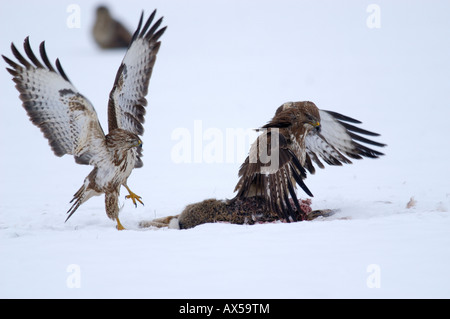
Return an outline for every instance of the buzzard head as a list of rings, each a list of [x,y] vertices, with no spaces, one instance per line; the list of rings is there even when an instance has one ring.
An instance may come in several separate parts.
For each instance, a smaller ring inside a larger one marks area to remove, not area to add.
[[[321,129],[319,109],[317,107],[313,102],[305,101],[307,102],[297,102],[293,103],[298,106],[296,106],[304,116],[302,120],[303,126],[307,129],[305,130],[309,131],[314,128],[319,133]]]
[[[313,129],[314,129],[319,133],[321,128],[320,121],[320,117],[319,110],[313,102],[307,101],[302,102],[289,102],[285,103],[278,108],[272,121],[268,123],[265,127],[289,127],[295,131],[299,131],[303,133],[306,133]]]
[[[141,149],[143,144],[142,140],[140,139],[138,135],[122,129],[115,129],[109,133],[106,137],[107,146],[112,149],[129,150],[133,148],[137,148]]]
[[[142,148],[143,143],[139,137],[135,134],[131,133],[127,139],[126,138],[126,142],[130,145],[129,146],[130,149],[135,147],[138,148]]]

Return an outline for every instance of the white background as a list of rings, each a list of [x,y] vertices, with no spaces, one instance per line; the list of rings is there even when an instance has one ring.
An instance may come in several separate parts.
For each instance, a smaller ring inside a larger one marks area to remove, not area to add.
[[[0,72],[0,297],[81,298],[383,298],[450,298],[450,183],[449,179],[450,53],[449,1],[150,1],[106,1],[115,16],[133,31],[144,8],[147,17],[155,7],[168,25],[150,83],[144,140],[144,168],[134,171],[127,182],[143,199],[146,205],[135,208],[122,191],[121,221],[128,230],[119,233],[104,212],[103,196],[92,199],[81,207],[68,222],[64,222],[72,197],[92,167],[76,165],[71,157],[56,158],[40,132],[28,119],[9,75],[5,70]],[[330,219],[298,223],[245,226],[222,224],[206,224],[187,231],[138,229],[138,221],[180,213],[186,204],[209,198],[232,198],[242,157],[230,163],[175,163],[170,153],[177,141],[170,138],[175,129],[185,128],[193,132],[195,121],[201,120],[203,129],[256,128],[269,121],[278,106],[286,101],[312,100],[320,108],[336,111],[364,121],[364,128],[383,134],[376,140],[389,144],[382,151],[387,155],[377,160],[366,159],[344,167],[328,167],[307,178],[306,183],[314,195],[312,207],[341,209]],[[17,1],[0,4],[0,53],[12,57],[9,43],[14,42],[20,48],[27,35],[35,51],[44,39],[51,61],[58,57],[72,82],[95,106],[103,127],[107,127],[106,111],[108,95],[124,53],[120,50],[105,52],[98,49],[90,36],[96,4],[90,1]],[[367,8],[373,2],[380,8],[380,28],[372,29],[367,27]],[[74,2],[81,10],[81,28],[69,28],[67,7]],[[79,288],[70,288],[71,275],[79,275]],[[380,288],[368,288],[374,275],[378,276]],[[417,204],[408,210],[406,205],[413,196]]]

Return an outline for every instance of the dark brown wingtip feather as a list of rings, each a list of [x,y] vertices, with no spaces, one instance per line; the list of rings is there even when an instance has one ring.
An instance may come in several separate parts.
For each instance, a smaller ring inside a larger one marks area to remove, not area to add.
[[[129,46],[135,41],[138,36],[139,36],[143,21],[144,13],[144,11],[142,11],[138,25],[136,30],[133,35],[131,40]]]
[[[354,142],[354,146],[355,145],[359,155],[364,156],[370,158],[377,158],[380,156],[386,155],[384,153],[371,149],[365,146],[358,143]]]
[[[291,155],[291,159],[292,163],[290,164],[291,166],[291,171],[293,176],[297,183],[305,192],[305,193],[311,197],[314,197],[312,193],[303,181],[303,179],[307,177],[305,168],[301,165],[299,161],[295,155],[290,149],[289,151]],[[297,173],[300,172],[300,175]]]
[[[347,116],[333,111],[325,110],[323,110],[333,116],[335,118],[339,120],[348,122],[358,124],[362,124],[362,122],[358,120]]]
[[[347,130],[362,134],[370,136],[380,136],[380,134],[366,130],[360,128],[347,123],[346,123],[339,121],[340,124],[344,126]]]
[[[45,41],[42,41],[39,47],[40,54],[43,61],[46,66],[50,71],[55,72],[56,72],[53,66],[50,62],[48,56],[46,52],[45,45]]]
[[[293,213],[290,214],[294,221],[303,220],[303,212],[299,204],[299,201],[296,195],[295,190],[293,186],[289,181],[288,184],[288,188],[297,211],[295,215],[293,212],[294,210],[292,208],[291,212]],[[291,206],[288,198],[287,203]]]
[[[159,30],[153,35],[152,40],[157,41],[158,41],[160,37],[164,34],[167,28],[167,26],[164,27]]]
[[[313,197],[315,197],[314,196],[303,181],[302,177],[299,176],[297,172],[293,167],[292,169],[292,174],[294,178],[297,183],[303,190],[308,196]]]
[[[56,62],[56,66],[60,74],[66,81],[71,82],[64,71],[62,67],[59,59],[57,57]]]
[[[156,8],[146,21],[144,26],[143,24],[144,12],[143,10],[139,21],[138,26],[130,42],[130,46],[138,38],[144,38],[150,41],[156,42],[164,33],[167,27],[167,25],[159,30],[158,29],[163,21],[163,17],[160,18],[152,25],[157,12]]]
[[[39,48],[39,52],[44,65],[38,58],[34,53],[31,47],[29,37],[24,38],[24,49],[27,56],[30,59],[31,63],[20,53],[13,43],[11,43],[11,50],[13,54],[20,63],[26,68],[36,68],[47,69],[52,72],[59,73],[66,81],[70,82],[60,63],[59,59],[56,59],[56,64],[57,72],[53,66],[50,62],[45,48],[45,41],[41,42]],[[2,55],[3,59],[11,66],[16,69],[20,66],[16,63],[8,58]],[[12,75],[16,75],[16,71],[11,69],[7,69]]]
[[[7,57],[3,55],[2,56],[2,57],[8,65],[12,67],[14,69],[6,68],[10,74],[15,75],[18,73],[15,70],[15,69],[20,66],[19,65]],[[15,72],[15,74],[14,74],[11,72]]]
[[[147,37],[151,38],[151,37],[159,27],[162,23],[163,19],[163,17],[162,17],[158,19],[148,31],[146,36]]]
[[[355,140],[368,144],[380,147],[384,147],[387,146],[386,144],[373,141],[369,139],[363,137],[351,132],[348,132],[348,133],[354,141]]]
[[[301,164],[296,156],[292,151],[291,149],[288,149],[288,151],[291,156],[291,160],[295,167],[296,168],[300,171],[302,179],[307,177],[306,172],[306,171]]]
[[[75,196],[74,200],[73,198],[70,203],[71,203],[76,199],[76,201],[75,202],[67,212],[68,215],[66,219],[65,220],[66,223],[70,218],[76,211],[81,205],[81,198],[76,198]]]
[[[16,59],[24,66],[27,68],[33,67],[32,66],[22,55],[15,46],[14,43],[11,43],[11,50]]]
[[[156,14],[156,8],[149,17],[146,22],[144,26],[140,32],[139,35],[139,37],[144,37],[145,34],[153,21],[154,18]]]
[[[34,65],[38,68],[44,68],[44,67],[35,55],[32,49],[30,44],[29,37],[26,37],[24,41],[24,50],[28,57]]]

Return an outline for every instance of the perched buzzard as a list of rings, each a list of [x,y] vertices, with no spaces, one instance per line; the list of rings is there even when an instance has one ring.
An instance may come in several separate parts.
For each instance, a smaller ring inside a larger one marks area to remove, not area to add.
[[[130,192],[126,197],[131,198],[136,207],[136,201],[142,203],[141,198],[132,192],[127,185],[127,180],[133,169],[142,167],[142,142],[139,136],[144,132],[143,127],[147,94],[149,82],[160,45],[159,39],[167,27],[161,28],[162,18],[153,23],[156,13],[155,9],[143,27],[143,13],[126,54],[118,70],[114,84],[109,96],[108,111],[108,123],[109,133],[105,135],[93,106],[75,87],[64,72],[58,59],[56,61],[56,69],[50,64],[43,41],[40,46],[41,61],[36,57],[31,48],[28,37],[24,40],[24,49],[29,61],[12,44],[11,49],[18,62],[2,56],[9,65],[8,71],[11,75],[32,123],[39,127],[48,141],[55,155],[60,156],[67,154],[73,155],[76,163],[95,166],[81,187],[75,194],[66,220],[72,216],[79,206],[93,196],[105,194],[105,205],[107,216],[116,221],[118,229],[123,229],[118,217],[119,213],[118,198],[121,184]]]
[[[252,145],[248,156],[242,165],[239,172],[240,179],[235,188],[237,192],[235,199],[242,199],[255,196],[264,198],[268,209],[278,214],[280,218],[289,221],[305,220],[306,216],[300,208],[295,189],[297,183],[308,196],[314,196],[303,181],[306,177],[306,170],[312,174],[316,173],[313,163],[324,169],[323,161],[330,165],[351,164],[350,159],[376,158],[384,154],[359,143],[382,147],[386,145],[371,140],[358,134],[370,136],[380,136],[378,134],[353,126],[362,122],[335,112],[319,110],[313,102],[288,102],[278,108],[275,115],[271,121],[262,127],[262,133]]]
[[[335,112],[319,110],[313,102],[289,102],[280,106],[272,120],[260,129],[261,133],[251,147],[248,156],[239,170],[239,180],[235,188],[236,196],[230,200],[207,199],[201,202],[188,205],[179,215],[165,217],[139,223],[141,227],[152,227],[191,228],[200,224],[220,221],[238,224],[250,224],[280,220],[288,222],[313,219],[319,216],[326,216],[333,212],[329,210],[311,211],[310,199],[298,200],[296,193],[296,184],[300,186],[307,195],[314,196],[304,183],[308,171],[314,175],[315,169],[313,163],[324,169],[323,161],[331,165],[351,164],[350,159],[377,158],[384,154],[359,143],[382,147],[386,145],[371,140],[360,135],[373,136],[379,135],[353,125],[362,122]]]
[[[120,48],[128,48],[132,38],[131,34],[120,22],[116,20],[112,17],[108,8],[104,6],[99,6],[96,10],[96,20],[92,30],[93,35],[94,39],[99,46],[103,49]]]

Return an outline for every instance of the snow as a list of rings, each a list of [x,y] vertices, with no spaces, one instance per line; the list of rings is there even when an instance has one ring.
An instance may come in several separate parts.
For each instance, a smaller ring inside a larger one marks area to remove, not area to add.
[[[145,205],[135,208],[122,191],[121,221],[128,230],[119,232],[104,211],[103,197],[91,198],[64,224],[69,202],[91,168],[74,164],[72,157],[55,158],[39,130],[28,121],[8,72],[0,72],[2,94],[0,113],[0,298],[450,298],[450,193],[449,148],[450,84],[449,1],[303,1],[164,1],[129,1],[108,1],[111,11],[131,29],[135,28],[142,8],[148,14],[156,7],[167,27],[150,84],[144,139],[144,168],[133,171],[127,185],[144,199]],[[189,230],[139,229],[138,221],[177,214],[188,204],[208,198],[231,198],[243,156],[226,138],[226,130],[255,128],[266,123],[283,102],[309,99],[320,106],[364,121],[364,128],[381,133],[380,141],[388,144],[381,159],[357,161],[343,167],[327,167],[305,180],[314,195],[312,207],[340,209],[334,216],[309,222],[252,225],[205,224]],[[10,41],[19,46],[28,34],[34,49],[44,39],[51,61],[58,57],[71,81],[94,105],[105,129],[107,98],[124,51],[104,52],[96,48],[90,36],[95,4],[89,1],[18,1],[0,3],[0,53],[10,57]],[[189,131],[193,140],[191,161],[181,162],[173,158],[172,149],[179,142],[172,133]],[[367,21],[375,3],[380,11],[380,28],[368,28]],[[222,137],[223,157],[208,158],[211,143]],[[67,24],[75,3],[80,10],[80,28],[69,28]],[[226,147],[237,152],[226,159]],[[406,208],[412,197],[416,205]]]

